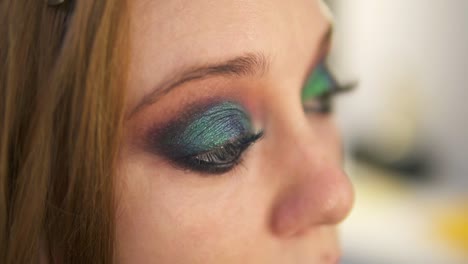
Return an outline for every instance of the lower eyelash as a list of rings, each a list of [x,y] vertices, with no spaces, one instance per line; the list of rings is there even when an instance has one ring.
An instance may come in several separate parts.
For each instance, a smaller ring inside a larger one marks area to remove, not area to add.
[[[327,114],[332,112],[333,110],[332,103],[332,99],[330,94],[326,94],[311,100],[305,101],[303,104],[304,111],[307,113],[312,113]]]

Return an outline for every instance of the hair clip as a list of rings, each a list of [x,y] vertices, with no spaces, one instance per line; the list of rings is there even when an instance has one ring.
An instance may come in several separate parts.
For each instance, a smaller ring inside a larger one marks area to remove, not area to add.
[[[66,1],[64,0],[47,0],[47,4],[50,6],[57,6],[62,4]]]

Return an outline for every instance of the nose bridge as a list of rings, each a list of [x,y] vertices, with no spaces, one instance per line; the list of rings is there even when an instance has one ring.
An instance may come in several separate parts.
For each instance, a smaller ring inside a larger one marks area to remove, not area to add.
[[[307,119],[301,108],[293,110],[297,113],[294,113],[292,108],[289,116],[278,122],[282,122],[280,133],[281,140],[277,141],[282,143],[281,146],[277,145],[281,150],[285,159],[282,163],[288,168],[302,169],[301,168],[308,170],[310,174],[315,174],[312,172],[320,170],[323,165],[330,164],[334,164],[339,168],[341,161],[341,153],[338,151],[341,147],[338,141],[334,142],[328,137],[324,138],[321,133],[324,131],[317,132],[315,125],[309,121]],[[300,163],[304,166],[297,167]]]
[[[313,226],[333,225],[343,220],[351,209],[354,197],[350,181],[341,168],[341,159],[334,149],[338,148],[338,142],[324,142],[314,134],[313,126],[308,125],[305,120],[294,120],[287,125],[283,124],[285,136],[282,145],[277,147],[281,148],[283,158],[281,167],[277,173],[281,173],[278,178],[282,179],[282,186],[274,203],[272,214],[272,227],[274,232],[279,235],[300,235]]]

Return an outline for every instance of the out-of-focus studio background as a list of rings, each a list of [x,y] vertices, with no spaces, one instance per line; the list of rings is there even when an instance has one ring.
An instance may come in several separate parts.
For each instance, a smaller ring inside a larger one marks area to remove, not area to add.
[[[359,85],[356,91],[337,100],[337,120],[343,132],[347,155],[346,169],[356,187],[356,199],[354,211],[341,227],[344,256],[342,264],[468,264],[468,0],[329,0],[329,4],[335,15],[336,24],[335,45],[330,63],[341,82],[358,78]]]

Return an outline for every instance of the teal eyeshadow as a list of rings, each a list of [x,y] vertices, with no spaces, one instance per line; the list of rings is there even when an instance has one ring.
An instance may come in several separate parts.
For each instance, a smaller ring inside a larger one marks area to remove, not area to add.
[[[154,133],[152,140],[155,144],[157,151],[162,152],[167,156],[174,158],[181,158],[203,153],[224,145],[228,143],[254,134],[252,124],[249,116],[244,108],[238,104],[233,102],[223,102],[201,107],[196,107],[196,109],[192,109],[180,120],[175,121],[159,131]]]
[[[305,85],[301,95],[302,101],[306,101],[320,96],[326,93],[331,91],[336,85],[335,81],[328,70],[324,63],[320,63],[314,70],[310,77],[308,79]]]

